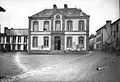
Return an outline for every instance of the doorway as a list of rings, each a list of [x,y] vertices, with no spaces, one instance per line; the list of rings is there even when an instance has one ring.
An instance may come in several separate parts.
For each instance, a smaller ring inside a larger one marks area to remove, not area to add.
[[[56,36],[54,39],[54,43],[55,41],[54,45],[54,49],[57,50],[61,50],[61,37],[60,36]]]

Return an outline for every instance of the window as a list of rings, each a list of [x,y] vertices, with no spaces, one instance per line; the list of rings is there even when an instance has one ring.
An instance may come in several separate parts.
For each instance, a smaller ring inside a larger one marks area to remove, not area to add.
[[[21,45],[18,45],[18,50],[21,50]]]
[[[38,37],[33,37],[33,42],[32,40],[33,44],[32,42],[33,47],[38,47]]]
[[[0,37],[0,44],[1,42],[1,35]]]
[[[14,43],[13,48],[14,51],[16,49],[16,45]]]
[[[49,37],[44,37],[44,47],[48,47],[49,45]]]
[[[84,47],[84,37],[79,37],[78,41],[79,40],[78,42],[80,43],[78,43],[80,48],[81,47]]]
[[[116,32],[120,31],[119,30],[119,26],[120,25],[116,24]]]
[[[67,31],[72,31],[73,27],[72,21],[67,21]]]
[[[27,36],[24,36],[24,43],[27,43]]]
[[[9,43],[10,43],[10,36],[7,36],[6,42]]]
[[[119,47],[119,38],[116,38],[116,47]]]
[[[38,31],[38,21],[34,21],[33,24],[33,31]]]
[[[67,37],[67,48],[71,48],[72,46],[72,37]]]
[[[55,31],[60,31],[61,29],[61,22],[57,20],[56,22],[55,20]]]
[[[13,36],[13,41],[11,42],[16,43],[16,36]]]
[[[3,36],[3,43],[5,43],[5,36]]]
[[[114,30],[114,39],[116,36],[116,32]]]
[[[18,36],[18,43],[21,42],[21,36]]]
[[[80,31],[84,31],[85,30],[84,27],[84,21],[82,19],[80,22],[79,20],[78,30]]]
[[[49,21],[44,21],[44,31],[49,31]]]

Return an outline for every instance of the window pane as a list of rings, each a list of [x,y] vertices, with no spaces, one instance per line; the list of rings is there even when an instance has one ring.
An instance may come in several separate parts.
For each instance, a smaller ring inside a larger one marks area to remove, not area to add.
[[[84,31],[85,30],[84,27],[84,21],[79,21],[79,26],[78,30],[80,31]]]
[[[33,24],[33,31],[38,31],[38,21],[34,21]]]
[[[79,44],[78,42],[79,46],[80,47],[84,47],[84,37],[79,37],[79,42],[78,40]]]
[[[67,21],[67,31],[72,31],[73,26],[72,25],[72,21]]]
[[[60,31],[61,29],[61,22],[60,21],[56,21],[55,24],[55,29],[56,31]]]
[[[73,47],[72,46],[72,37],[67,37],[67,48]]]
[[[38,37],[33,37],[33,47],[38,47]]]
[[[44,37],[44,47],[48,47],[49,45],[49,37]]]
[[[44,32],[45,30],[48,31],[49,29],[49,21],[44,21]]]

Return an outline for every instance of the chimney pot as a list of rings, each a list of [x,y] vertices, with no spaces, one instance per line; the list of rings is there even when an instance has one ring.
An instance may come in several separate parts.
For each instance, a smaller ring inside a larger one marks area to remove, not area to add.
[[[64,4],[64,9],[68,9],[68,8],[67,4]]]
[[[53,9],[57,9],[57,7],[55,3],[53,6]]]

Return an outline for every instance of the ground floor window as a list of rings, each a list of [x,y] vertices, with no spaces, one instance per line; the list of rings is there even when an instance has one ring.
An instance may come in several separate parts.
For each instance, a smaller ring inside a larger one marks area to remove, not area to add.
[[[12,49],[15,50],[16,44],[15,46],[14,44]]]
[[[67,37],[67,48],[71,48],[72,46],[72,37]]]
[[[21,45],[18,45],[18,50],[21,50]]]
[[[44,37],[44,47],[49,47],[49,37]]]
[[[33,39],[32,43],[33,41],[32,46],[35,47],[33,48],[38,47],[38,37],[33,37]]]
[[[78,40],[79,40],[78,43],[80,48],[83,48],[84,46],[84,37],[79,37]]]

